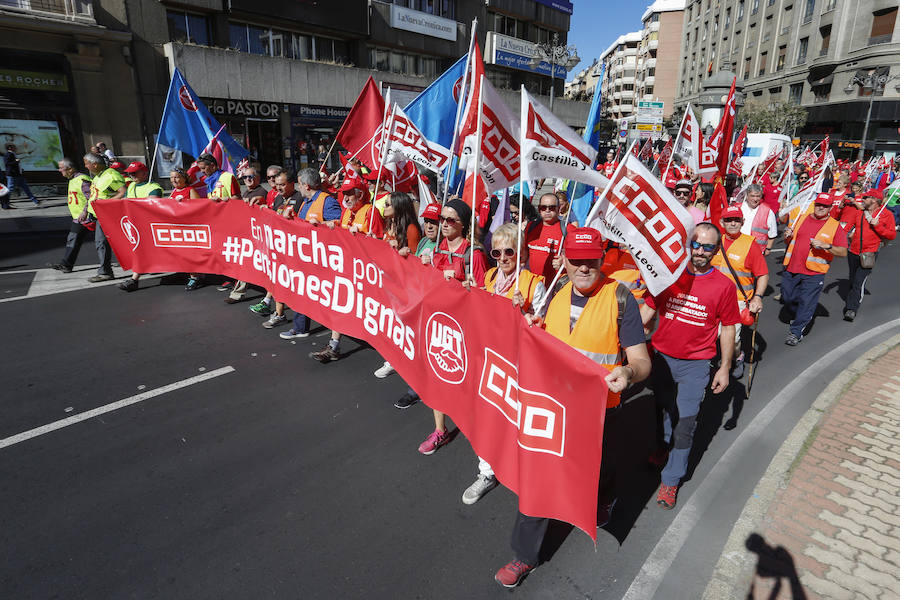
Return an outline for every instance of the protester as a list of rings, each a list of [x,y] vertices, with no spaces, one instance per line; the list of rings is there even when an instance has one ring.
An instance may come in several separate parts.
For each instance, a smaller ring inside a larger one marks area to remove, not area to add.
[[[829,192],[832,202],[832,212],[831,216],[840,220],[840,214],[847,200],[853,196],[850,190],[850,183],[849,176],[842,172],[835,180],[832,188]]]
[[[723,233],[721,247],[711,260],[711,264],[732,281],[737,286],[739,310],[747,309],[754,315],[761,312],[763,305],[762,298],[768,285],[769,277],[768,268],[759,246],[752,237],[740,232],[743,222],[743,214],[739,207],[733,205],[722,212],[721,223]],[[745,355],[741,348],[741,338],[742,324],[740,320],[735,326],[735,358],[732,374],[737,380],[743,376]]]
[[[612,176],[618,166],[618,162],[616,160],[616,152],[611,149],[607,151],[606,158],[607,161],[597,167],[608,179]]]
[[[110,150],[104,142],[98,142],[97,147],[100,154],[106,159],[107,163],[112,163],[110,162],[116,161],[116,156],[111,149]]]
[[[851,322],[856,318],[865,293],[865,284],[874,267],[877,254],[882,244],[895,239],[897,234],[895,220],[892,212],[883,208],[884,201],[882,191],[875,189],[865,191],[861,200],[845,206],[840,216],[840,223],[848,223],[850,243],[847,256],[849,271],[850,289],[847,296],[843,313],[844,320]]]
[[[69,159],[63,159],[58,162],[58,171],[68,180],[67,199],[72,221],[66,243],[66,251],[61,262],[49,266],[64,273],[71,273],[77,259],[83,241],[96,227],[96,218],[88,212],[88,202],[91,192],[91,179],[86,175],[77,171],[74,162]]]
[[[763,192],[763,187],[757,184],[750,184],[746,190],[746,198],[741,206],[744,222],[741,229],[741,233],[754,237],[757,244],[759,244],[764,255],[769,255],[778,233],[776,214],[767,205],[762,204]]]
[[[131,162],[125,170],[132,177],[132,182],[127,185],[126,198],[132,199],[145,198],[162,198],[164,194],[162,187],[157,183],[149,181],[149,171],[146,165],[140,162]],[[120,289],[127,292],[138,290],[140,274],[134,271],[131,277],[119,284]]]
[[[179,202],[192,198],[198,198],[199,194],[194,186],[191,185],[190,179],[186,171],[180,167],[174,167],[170,173],[170,179],[173,189],[168,197]]]
[[[562,222],[559,217],[560,199],[553,193],[545,193],[540,197],[538,207],[541,221],[532,223],[525,229],[524,240],[529,252],[529,270],[534,273],[543,277],[548,281],[552,280],[561,263],[560,253],[565,235]]]
[[[107,167],[103,156],[91,153],[84,155],[84,165],[92,177],[90,195],[88,203],[88,210],[92,218],[96,220],[96,215],[93,209],[93,202],[98,199],[112,199],[124,198],[127,191],[127,187],[121,174],[114,169]],[[95,228],[95,245],[100,263],[97,274],[87,280],[92,283],[96,283],[110,280],[114,278],[112,267],[112,250],[98,221]]]
[[[34,195],[30,189],[23,173],[20,162],[16,154],[16,145],[9,142],[6,146],[6,153],[4,159],[5,163],[6,183],[10,198],[14,191],[18,188],[29,197],[35,206],[39,206],[40,202]]]
[[[279,193],[275,186],[275,180],[278,175],[284,172],[284,168],[278,165],[269,165],[266,170],[266,183],[270,186],[265,198],[265,203],[268,208],[272,209],[276,197]]]
[[[522,204],[523,211],[522,216],[522,228],[523,232],[529,228],[531,224],[540,221],[537,211],[534,206],[529,200],[526,195]],[[510,194],[510,201],[509,208],[510,222],[519,223],[519,201],[518,194]]]
[[[215,201],[221,201],[233,198],[237,199],[240,198],[240,186],[238,180],[229,172],[220,170],[217,159],[211,154],[203,153],[197,159],[197,165],[203,174],[203,180],[206,186],[207,197]]]
[[[784,232],[785,240],[789,244],[783,261],[784,267],[781,285],[781,296],[787,310],[794,313],[785,345],[795,346],[803,339],[806,327],[813,318],[820,294],[824,285],[824,280],[834,256],[846,256],[848,243],[846,233],[836,220],[828,216],[832,203],[829,194],[819,194],[815,198],[812,214],[799,216]]]
[[[576,228],[571,231],[564,241],[564,262],[569,281],[551,300],[546,313],[545,328],[551,334],[610,371],[606,381],[608,387],[600,472],[598,525],[603,526],[609,521],[617,495],[615,467],[623,445],[619,409],[621,403],[620,394],[630,385],[644,380],[650,372],[650,362],[644,338],[640,309],[626,288],[604,276],[601,270],[604,256],[604,245],[598,231],[587,228]],[[515,587],[539,564],[541,548],[550,520],[526,515],[518,511],[511,538],[511,546],[516,558],[495,573],[495,580],[505,587]],[[623,365],[623,354],[628,363]]]
[[[678,201],[685,207],[693,219],[695,224],[703,221],[705,212],[692,204],[691,199],[692,191],[693,187],[690,181],[686,179],[681,179],[675,184],[673,194]]]
[[[778,168],[776,162],[776,167],[768,174],[768,180],[763,186],[763,202],[776,216],[780,209],[780,200],[783,187],[779,184],[782,171]]]
[[[248,205],[253,206],[267,207],[267,201],[268,191],[261,184],[261,179],[258,170],[253,167],[248,167],[243,170],[241,175],[238,179],[246,184],[246,189],[241,193],[241,197]],[[216,289],[223,292],[228,291],[230,295],[223,300],[227,304],[234,304],[243,300],[247,287],[247,282],[238,280],[240,281],[226,281]],[[273,185],[273,190],[277,192]]]
[[[809,180],[809,174],[802,165],[799,165],[801,169],[799,173],[793,181],[791,185],[790,196],[792,197],[796,195],[801,187]]]
[[[691,206],[696,210],[690,213],[695,216],[695,224],[702,222],[707,211],[715,190],[715,184],[704,182],[700,182],[695,186],[693,200]]]
[[[695,226],[688,250],[690,257],[687,268],[675,283],[658,296],[648,296],[641,310],[645,327],[659,314],[659,325],[651,339],[655,351],[652,381],[658,405],[663,409],[662,445],[651,459],[654,464],[663,465],[657,503],[663,509],[673,509],[676,504],[679,485],[686,473],[698,414],[708,383],[714,395],[720,393],[728,387],[734,350],[735,324],[740,321],[735,284],[711,265],[711,261],[721,246],[721,233],[709,222]],[[721,362],[710,383],[710,361],[716,354],[717,336],[721,341]]]

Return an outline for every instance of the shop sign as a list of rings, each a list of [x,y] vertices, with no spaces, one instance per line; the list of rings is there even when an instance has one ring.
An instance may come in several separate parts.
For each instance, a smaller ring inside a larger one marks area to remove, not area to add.
[[[559,10],[567,14],[572,15],[573,13],[573,6],[571,2],[567,0],[534,0],[537,2],[544,5],[554,9]]]
[[[407,8],[391,3],[390,10],[390,23],[391,27],[456,42],[457,36],[457,22],[452,20]]]
[[[350,112],[349,108],[318,105],[294,104],[290,105],[291,121],[298,125],[303,123],[314,124],[331,124],[342,123]]]
[[[204,101],[213,115],[230,117],[237,116],[263,118],[279,118],[281,113],[281,104],[272,102],[250,101],[227,99],[204,99]]]
[[[550,63],[545,61],[532,65],[532,60],[535,55],[537,45],[528,41],[510,37],[494,32],[488,32],[488,35],[493,37],[493,50],[491,58],[491,63],[550,76]],[[566,79],[567,74],[566,68],[560,65],[555,65],[555,77]]]
[[[47,73],[4,69],[0,69],[0,87],[33,90],[67,92],[70,90],[65,75],[57,73]]]

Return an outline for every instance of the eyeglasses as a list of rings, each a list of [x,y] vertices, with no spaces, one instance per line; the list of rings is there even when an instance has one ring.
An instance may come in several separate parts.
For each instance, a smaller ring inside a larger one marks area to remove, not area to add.
[[[810,178],[808,177],[799,177],[798,180],[801,181],[806,181]]]
[[[727,218],[723,219],[724,224],[725,223],[736,223],[740,224],[743,220],[741,218],[731,217],[733,218]]]
[[[539,209],[541,212],[546,211],[554,211],[558,210],[558,205],[539,205]]]
[[[690,195],[690,191],[688,190],[676,190],[674,193],[675,196],[688,196]]]
[[[513,248],[505,248],[503,249],[492,249],[490,253],[491,257],[495,259],[500,259],[501,256],[512,257],[517,253]]]
[[[440,219],[440,223],[444,223],[457,224],[461,223],[461,220],[456,218],[441,216]]]
[[[267,180],[272,180],[276,179],[277,175],[269,175],[268,177],[267,175]]]
[[[831,204],[821,203],[814,203],[814,207],[817,208],[831,208],[832,205]]]
[[[691,240],[690,247],[695,250],[702,248],[705,252],[713,252],[717,250],[719,244],[703,244],[697,241]]]
[[[256,176],[250,175],[246,175],[239,178],[242,180],[252,180],[256,178]]]

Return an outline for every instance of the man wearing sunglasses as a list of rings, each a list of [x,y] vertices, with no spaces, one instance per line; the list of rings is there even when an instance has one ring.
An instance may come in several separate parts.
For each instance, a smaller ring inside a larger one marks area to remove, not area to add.
[[[254,168],[250,167],[245,169],[239,179],[247,187],[241,194],[244,201],[251,205],[264,204],[267,194],[267,190],[261,186],[261,181],[258,171]]]
[[[529,223],[524,235],[525,243],[529,251],[529,262],[528,269],[533,273],[544,277],[546,281],[552,281],[561,263],[559,256],[564,236],[562,223],[559,218],[559,198],[553,193],[545,193],[540,198],[538,208],[541,220],[539,222]]]
[[[649,328],[654,318],[659,315],[659,325],[651,340],[655,351],[652,380],[657,401],[663,408],[663,444],[651,458],[651,462],[659,466],[663,465],[657,503],[662,509],[673,509],[676,503],[679,484],[686,473],[699,409],[709,383],[710,359],[715,358],[717,338],[721,340],[721,365],[713,376],[710,388],[715,395],[728,388],[734,348],[735,325],[740,319],[735,284],[711,265],[711,261],[720,248],[720,231],[710,223],[702,223],[696,226],[687,250],[690,257],[687,268],[678,280],[658,296],[646,296],[641,311],[645,327]]]
[[[784,270],[781,284],[782,300],[787,310],[794,313],[794,318],[791,322],[789,333],[785,340],[786,345],[795,346],[802,340],[805,329],[813,318],[824,283],[824,279],[834,256],[846,257],[848,244],[847,235],[837,220],[829,216],[833,203],[828,193],[820,193],[815,197],[812,214],[801,215],[783,232],[788,245],[783,262]]]
[[[284,168],[278,165],[269,165],[266,170],[266,179],[265,183],[269,186],[265,199],[265,203],[268,208],[272,208],[276,197],[279,193],[275,186],[275,180],[277,176],[284,172]]]

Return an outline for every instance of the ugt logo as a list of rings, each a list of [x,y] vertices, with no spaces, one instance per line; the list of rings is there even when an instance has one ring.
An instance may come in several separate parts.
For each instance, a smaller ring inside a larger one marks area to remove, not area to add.
[[[467,359],[463,329],[454,318],[442,312],[436,312],[431,315],[427,321],[425,331],[428,342],[427,355],[429,364],[432,370],[439,379],[448,383],[457,384],[464,380],[467,370]]]

